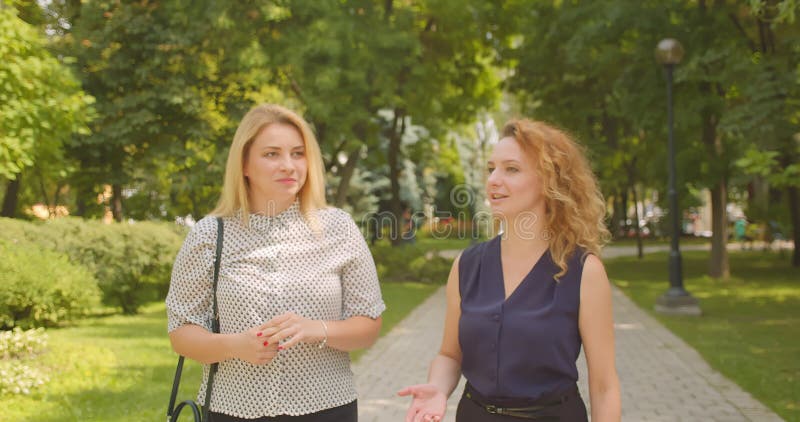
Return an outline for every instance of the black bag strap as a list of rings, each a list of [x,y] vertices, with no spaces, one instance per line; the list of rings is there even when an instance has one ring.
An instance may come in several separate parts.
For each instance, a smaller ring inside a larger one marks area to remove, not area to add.
[[[212,310],[212,333],[220,333],[219,315],[218,312],[217,289],[221,259],[221,254],[223,245],[224,223],[222,217],[217,217],[217,237],[214,268]],[[213,363],[210,368],[203,407],[203,422],[208,422],[212,387],[219,363]]]
[[[184,406],[189,406],[193,413],[196,421],[209,422],[209,415],[210,401],[214,378],[218,368],[218,363],[212,364],[209,373],[202,413],[202,418],[196,405],[193,401],[189,400],[182,402],[175,408],[175,403],[179,387],[185,356],[179,356],[168,407],[167,414],[167,422],[171,422],[173,417],[177,417]],[[220,333],[217,297],[216,295],[219,273],[224,232],[224,223],[222,217],[217,217],[217,233],[213,280],[212,287],[212,333]]]

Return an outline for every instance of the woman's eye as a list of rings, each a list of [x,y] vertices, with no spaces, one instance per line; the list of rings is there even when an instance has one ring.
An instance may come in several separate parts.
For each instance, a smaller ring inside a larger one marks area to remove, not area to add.
[[[492,167],[488,167],[487,170],[488,173],[492,173],[495,169]]]
[[[517,172],[518,170],[517,168],[513,167],[509,167],[505,170],[508,172]]]
[[[295,151],[297,152],[293,152],[293,156],[296,157],[300,157],[304,156],[304,152],[300,151]]]
[[[276,153],[271,151],[272,152],[267,152],[262,156],[267,157],[275,157],[277,155]]]

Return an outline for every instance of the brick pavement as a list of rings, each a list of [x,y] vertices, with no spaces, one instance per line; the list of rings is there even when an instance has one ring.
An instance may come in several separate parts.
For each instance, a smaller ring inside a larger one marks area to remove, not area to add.
[[[698,353],[635,305],[615,288],[613,292],[618,371],[622,385],[623,421],[718,421],[722,422],[751,421],[782,421],[779,417],[719,373],[711,369]],[[395,392],[404,386],[424,382],[427,376],[427,367],[440,346],[445,307],[445,295],[443,287],[430,297],[369,350],[353,368],[359,393],[359,421],[364,422],[385,422],[402,421],[410,399],[396,397]],[[463,379],[448,403],[446,422],[453,422],[455,410],[464,383]],[[585,360],[582,353],[578,363],[580,376],[579,387],[588,407]],[[608,248],[605,257],[628,255],[628,250]]]

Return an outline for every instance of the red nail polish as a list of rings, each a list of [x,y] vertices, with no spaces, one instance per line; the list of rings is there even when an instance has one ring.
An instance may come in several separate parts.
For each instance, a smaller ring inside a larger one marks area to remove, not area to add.
[[[268,341],[264,341],[263,344],[264,346],[268,346],[269,345]]]
[[[277,350],[280,351],[284,350],[285,348],[282,346],[278,346]]]
[[[262,336],[263,333],[262,332],[258,332],[257,335],[257,336],[261,337],[259,336]]]

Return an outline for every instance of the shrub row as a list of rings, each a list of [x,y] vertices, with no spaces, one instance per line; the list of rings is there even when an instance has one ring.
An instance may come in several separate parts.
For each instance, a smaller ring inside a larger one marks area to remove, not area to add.
[[[0,328],[44,326],[54,325],[85,313],[98,302],[100,295],[96,280],[90,272],[82,266],[71,263],[65,256],[52,251],[43,250],[28,242],[19,242],[13,243],[6,240],[0,240],[0,283]]]
[[[398,246],[378,245],[370,247],[375,261],[380,281],[414,281],[428,283],[445,283],[447,279],[452,264],[451,260],[440,257],[434,252],[426,250],[414,245],[407,244]]]
[[[0,219],[0,239],[32,256],[37,253],[53,262],[49,269],[50,273],[38,272],[30,265],[17,271],[15,277],[19,280],[37,279],[37,283],[55,284],[66,274],[83,280],[83,287],[91,292],[95,283],[100,289],[103,303],[120,309],[125,313],[135,313],[141,304],[164,296],[168,288],[171,265],[185,235],[184,229],[172,224],[147,222],[104,224],[98,221],[84,220],[77,218],[62,218],[42,223],[5,219]],[[87,273],[80,274],[75,266],[83,267]],[[2,283],[0,290],[4,290],[7,283]]]

